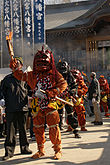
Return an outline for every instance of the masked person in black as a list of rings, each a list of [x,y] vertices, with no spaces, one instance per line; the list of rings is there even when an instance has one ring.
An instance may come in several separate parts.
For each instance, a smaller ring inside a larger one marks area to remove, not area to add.
[[[77,85],[76,80],[72,73],[71,74],[71,70],[69,64],[68,65],[67,61],[63,60],[62,62],[61,59],[57,65],[57,68],[60,73],[62,74],[64,78],[67,82],[68,86],[66,90],[64,91],[63,95],[65,95],[65,98],[63,99],[67,99],[67,101],[72,103],[73,105],[74,96],[76,93],[77,89]],[[78,127],[78,121],[76,116],[76,112],[75,112],[73,107],[70,105],[66,104],[65,107],[65,109],[67,114],[67,118],[68,130],[66,131],[70,130],[68,131],[73,131],[73,132],[75,136],[75,138],[80,138],[80,134],[79,136],[78,131],[76,128]],[[61,126],[63,111],[63,107],[61,110],[59,107],[58,111],[60,116],[60,124],[59,122],[60,128],[62,128]]]
[[[4,147],[5,145],[5,155],[2,160],[6,160],[14,156],[14,152],[16,143],[16,139],[17,129],[19,130],[19,134],[20,148],[21,154],[31,154],[32,152],[29,148],[29,144],[26,133],[26,122],[28,114],[28,109],[25,108],[28,102],[28,90],[27,85],[25,82],[18,80],[13,76],[13,71],[12,73],[8,75],[3,79],[1,83],[1,87],[5,101],[6,110],[5,108],[6,115],[7,131],[7,135],[6,137]],[[18,68],[20,71],[23,65],[23,61],[21,57],[15,57],[17,63]]]

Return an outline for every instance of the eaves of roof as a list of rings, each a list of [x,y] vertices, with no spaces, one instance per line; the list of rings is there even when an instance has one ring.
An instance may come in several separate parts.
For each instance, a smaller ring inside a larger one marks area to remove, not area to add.
[[[99,8],[107,2],[107,0],[100,0],[96,2],[98,3],[94,3],[92,0],[90,4],[85,3],[81,3],[81,4],[75,7],[75,6],[68,4],[69,5],[64,7],[64,5],[63,4],[63,8],[59,8],[62,6],[56,6],[56,10],[55,7],[53,13],[49,13],[49,11],[47,11],[46,20],[46,30],[49,31],[65,29],[71,29],[84,27],[91,26],[96,20],[97,19],[103,15],[108,15],[110,13],[110,9],[106,10],[101,9]],[[57,11],[56,13],[54,12]]]

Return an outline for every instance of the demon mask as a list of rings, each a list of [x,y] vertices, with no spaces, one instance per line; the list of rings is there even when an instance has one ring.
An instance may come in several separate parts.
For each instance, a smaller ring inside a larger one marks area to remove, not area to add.
[[[42,72],[49,71],[52,67],[52,52],[47,49],[44,49],[44,46],[42,46],[42,50],[37,50],[39,51],[35,54],[33,66],[33,71],[36,72]]]

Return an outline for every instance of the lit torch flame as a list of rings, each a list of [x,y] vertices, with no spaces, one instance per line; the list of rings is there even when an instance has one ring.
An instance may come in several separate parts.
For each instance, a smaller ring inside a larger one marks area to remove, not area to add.
[[[82,72],[82,74],[86,77],[87,77],[86,73]]]
[[[13,33],[11,32],[9,32],[9,36],[6,36],[6,40],[12,40],[12,37]]]
[[[11,56],[11,59],[13,59],[14,54],[13,50],[13,46],[11,42],[13,33],[10,31],[9,33],[9,37],[7,34],[6,39],[8,48],[10,56]]]

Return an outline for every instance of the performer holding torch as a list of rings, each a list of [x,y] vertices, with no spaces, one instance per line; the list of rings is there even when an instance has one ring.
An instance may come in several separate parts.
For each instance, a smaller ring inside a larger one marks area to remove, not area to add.
[[[59,115],[57,109],[56,99],[58,99],[57,96],[58,94],[63,92],[66,88],[67,87],[67,83],[62,76],[57,70],[55,66],[54,60],[52,52],[47,49],[49,48],[44,48],[44,46],[42,46],[42,50],[38,50],[34,57],[33,66],[33,70],[24,74],[22,70],[21,71],[17,65],[16,60],[12,57],[10,63],[10,67],[13,71],[15,77],[19,80],[21,80],[26,81],[31,88],[33,93],[33,98],[36,99],[36,108],[34,108],[33,123],[33,129],[35,134],[36,140],[38,147],[38,152],[37,152],[32,156],[33,160],[41,157],[45,155],[44,147],[45,139],[44,131],[45,119],[46,118],[47,125],[49,126],[49,137],[53,145],[53,148],[55,152],[54,159],[60,159],[62,154],[61,149],[61,136],[59,126],[58,127],[59,121]],[[46,92],[41,92],[41,90],[45,91]],[[38,90],[38,89],[40,85],[40,90]]]

